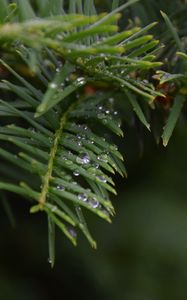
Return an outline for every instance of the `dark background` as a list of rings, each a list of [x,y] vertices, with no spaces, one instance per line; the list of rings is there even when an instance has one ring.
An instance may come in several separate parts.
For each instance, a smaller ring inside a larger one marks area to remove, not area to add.
[[[127,130],[124,144],[128,164],[129,180],[125,181],[118,178],[117,186],[118,196],[113,200],[116,210],[116,215],[111,226],[90,215],[89,224],[93,234],[98,242],[98,250],[94,252],[80,235],[78,247],[74,248],[60,233],[57,239],[57,263],[52,271],[47,261],[47,227],[45,215],[29,215],[29,208],[25,200],[16,198],[11,195],[10,198],[17,224],[15,229],[11,228],[3,211],[1,210],[0,224],[1,229],[0,264],[0,299],[6,300],[13,299],[17,300],[34,299],[79,299],[126,299],[130,300],[153,299],[173,300],[178,299],[185,300],[187,296],[187,206],[186,198],[187,192],[186,176],[187,164],[186,154],[187,150],[187,144],[186,121],[181,120],[167,149],[156,145],[149,133],[146,138],[144,155],[141,159],[132,152],[132,148],[136,143],[136,136],[132,130]]]
[[[123,125],[125,133],[125,137],[120,147],[125,156],[128,172],[128,180],[116,178],[118,196],[112,200],[116,209],[116,215],[111,226],[89,214],[89,225],[94,236],[98,242],[98,251],[92,250],[80,234],[78,246],[74,248],[59,232],[57,236],[57,259],[55,267],[52,271],[47,260],[48,253],[47,246],[47,222],[45,214],[30,215],[27,201],[10,194],[9,198],[16,220],[16,227],[12,229],[1,205],[0,212],[0,228],[1,232],[0,247],[0,300],[41,300],[58,299],[121,300],[187,300],[187,294],[187,155],[187,143],[186,118],[182,116],[167,148],[157,145],[152,135],[146,131],[143,131],[143,153],[140,147],[139,134],[136,128],[130,128],[125,122]],[[184,1],[163,1],[143,1],[128,12],[128,17],[139,16],[143,24],[147,24],[160,18],[159,10],[162,9],[169,14]],[[110,1],[96,1],[97,6],[105,10],[110,6]],[[162,32],[162,23],[157,31]]]

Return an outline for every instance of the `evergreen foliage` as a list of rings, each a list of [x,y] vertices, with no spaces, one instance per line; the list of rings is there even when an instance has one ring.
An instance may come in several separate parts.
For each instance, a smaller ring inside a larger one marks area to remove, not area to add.
[[[172,22],[163,11],[162,14],[170,41],[174,46],[171,54],[163,48],[162,44],[149,33],[157,24],[156,22],[140,27],[133,23],[126,30],[120,31],[117,24],[122,12],[138,0],[131,0],[119,7],[119,1],[112,1],[111,12],[97,14],[93,0],[85,1],[60,1],[36,0],[35,2],[22,0],[12,1],[0,0],[0,41],[1,53],[0,66],[2,79],[0,85],[1,92],[0,107],[1,124],[0,131],[1,148],[0,195],[7,208],[6,191],[16,193],[32,201],[31,212],[45,211],[48,219],[49,243],[49,259],[53,267],[55,258],[55,227],[59,228],[75,246],[77,242],[75,229],[79,228],[87,238],[92,247],[96,249],[96,243],[89,231],[85,216],[87,210],[110,222],[115,210],[109,198],[109,193],[116,194],[115,186],[112,175],[117,172],[122,176],[126,175],[123,158],[113,140],[113,135],[124,136],[116,109],[118,98],[122,98],[124,107],[129,104],[131,108],[130,114],[134,112],[141,123],[149,130],[154,129],[151,118],[152,112],[158,105],[158,99],[168,102],[166,87],[171,83],[175,85],[173,103],[169,102],[168,118],[162,134],[163,144],[167,145],[181,111],[186,97],[187,81],[187,68],[185,63],[181,64],[180,61],[187,60],[185,45]],[[174,73],[162,63],[164,57],[175,57],[179,57]],[[155,138],[161,137],[159,131]]]

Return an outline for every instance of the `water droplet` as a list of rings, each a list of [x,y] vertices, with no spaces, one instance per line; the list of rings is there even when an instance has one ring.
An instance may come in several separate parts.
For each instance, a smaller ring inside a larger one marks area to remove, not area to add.
[[[78,195],[78,199],[81,201],[86,202],[87,200],[88,199],[86,194],[82,193],[81,193]]]
[[[148,80],[144,79],[142,82],[145,84],[148,84],[149,83]]]
[[[87,144],[94,144],[94,141],[92,140],[87,140]]]
[[[103,110],[103,106],[100,106],[99,105],[98,110],[102,111],[100,110]]]
[[[71,80],[70,79],[69,77],[66,77],[65,80],[67,83]]]
[[[110,110],[106,110],[105,112],[106,114],[110,114]]]
[[[108,162],[108,156],[107,155],[103,153],[103,154],[98,155],[97,159],[100,161],[104,162]]]
[[[76,239],[77,238],[77,234],[75,230],[73,228],[69,228],[67,229],[69,233],[72,237]]]
[[[89,164],[90,162],[90,156],[86,153],[82,153],[76,158],[76,162],[79,164]]]
[[[113,115],[117,116],[115,115],[118,115],[118,113],[119,112],[115,111],[114,110]]]
[[[64,191],[65,189],[66,188],[62,185],[57,185],[57,189],[61,191]]]
[[[81,140],[85,140],[86,136],[83,134],[77,134],[76,138],[77,136],[77,139]]]
[[[108,122],[108,120],[107,119],[103,119],[102,122],[103,124],[107,124]]]
[[[62,40],[63,39],[63,35],[59,34],[55,37],[59,40]]]
[[[119,150],[118,149],[117,145],[110,145],[110,149],[115,151]]]
[[[91,207],[93,208],[97,208],[99,206],[99,202],[94,198],[90,198],[88,202]]]
[[[52,212],[55,212],[57,210],[57,206],[53,206],[52,208]]]
[[[70,151],[68,151],[68,155],[71,156],[74,154]]]
[[[109,212],[107,210],[103,209],[102,208],[102,213],[106,215],[108,218],[110,216]]]
[[[48,259],[48,263],[51,264],[52,264],[52,261],[49,257]]]
[[[83,130],[88,130],[88,126],[86,125],[82,125]]]
[[[86,83],[86,81],[84,77],[79,77],[78,79],[77,77],[76,84],[78,85],[82,85]]]
[[[64,156],[61,157],[63,161],[67,161],[67,158]]]
[[[57,88],[57,84],[53,82],[51,83],[49,84],[51,85],[49,85],[51,89],[56,89]]]
[[[51,137],[48,138],[48,139],[51,145],[52,141],[53,143],[53,138]]]
[[[99,164],[94,164],[94,166],[97,170],[99,168]]]
[[[36,132],[35,128],[32,127],[28,129],[30,130],[30,131],[34,133]]]
[[[74,176],[79,176],[80,174],[78,170],[76,170],[73,172]]]
[[[97,177],[98,180],[103,182],[104,183],[108,182],[107,181],[107,180],[104,176],[100,175],[98,176]]]
[[[106,117],[104,113],[98,113],[97,115],[98,119],[104,119]]]

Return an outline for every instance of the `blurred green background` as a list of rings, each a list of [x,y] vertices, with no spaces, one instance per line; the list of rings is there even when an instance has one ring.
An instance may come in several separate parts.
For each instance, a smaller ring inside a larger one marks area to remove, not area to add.
[[[55,267],[52,271],[47,261],[47,221],[44,215],[29,215],[29,206],[26,201],[10,194],[9,197],[16,220],[16,225],[14,229],[10,226],[2,206],[0,212],[1,239],[0,244],[0,300],[47,300],[51,299],[112,300],[187,300],[187,175],[187,140],[186,121],[185,117],[181,117],[173,136],[167,148],[156,145],[152,135],[146,131],[140,134],[136,129],[124,124],[125,137],[120,147],[125,156],[128,172],[128,180],[116,178],[118,194],[113,200],[116,211],[116,215],[111,226],[90,214],[88,223],[94,236],[98,242],[98,251],[92,250],[82,236],[79,236],[79,242],[77,247],[73,248],[66,238],[57,233],[57,259]],[[180,9],[185,1],[161,1],[143,0],[128,12],[128,16],[138,16],[142,21],[143,25],[161,18],[158,10],[162,9],[170,15],[176,8]],[[111,1],[96,1],[97,6],[105,10],[109,8]],[[162,25],[157,29],[162,31]]]

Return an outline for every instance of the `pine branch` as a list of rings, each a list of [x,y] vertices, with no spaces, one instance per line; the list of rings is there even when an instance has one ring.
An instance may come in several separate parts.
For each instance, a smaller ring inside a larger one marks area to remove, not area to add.
[[[153,84],[144,80],[147,73],[163,65],[155,60],[158,41],[146,32],[157,24],[153,23],[141,29],[137,27],[120,32],[116,24],[120,16],[119,12],[138,1],[132,0],[118,8],[118,1],[114,1],[112,6],[114,10],[110,13],[97,15],[93,1],[69,1],[69,14],[64,10],[63,1],[46,1],[46,7],[37,0],[37,16],[29,1],[17,1],[18,5],[0,0],[3,9],[0,15],[0,45],[3,56],[0,62],[2,67],[8,74],[8,78],[4,78],[0,83],[0,87],[5,96],[0,102],[0,114],[2,122],[0,129],[0,138],[1,142],[0,155],[11,168],[18,168],[19,179],[11,177],[11,172],[1,173],[4,180],[0,182],[0,189],[16,193],[32,201],[31,213],[35,213],[41,210],[45,212],[48,218],[49,236],[49,259],[53,267],[55,258],[55,226],[59,228],[75,246],[77,242],[76,234],[73,228],[79,228],[94,249],[96,244],[89,231],[84,215],[86,209],[110,223],[115,210],[109,198],[110,193],[116,194],[115,186],[112,175],[117,172],[122,176],[127,175],[122,156],[115,145],[111,141],[113,133],[122,138],[123,132],[120,126],[120,120],[115,110],[115,97],[114,102],[109,100],[113,95],[112,89],[124,95],[124,104],[128,101],[142,123],[150,130],[150,125],[138,100],[143,100],[147,106],[151,108],[156,97],[163,95]],[[97,88],[98,81],[105,85],[106,89]],[[86,90],[91,88],[91,92]],[[108,138],[104,138],[106,133]]]

